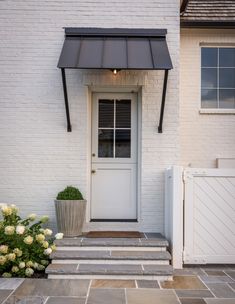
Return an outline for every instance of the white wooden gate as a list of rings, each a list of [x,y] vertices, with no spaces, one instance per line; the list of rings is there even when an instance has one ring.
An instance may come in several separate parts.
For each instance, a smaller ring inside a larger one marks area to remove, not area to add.
[[[235,263],[235,169],[184,169],[184,192],[185,196],[184,203],[184,243],[183,260],[184,264],[226,263],[226,264]]]

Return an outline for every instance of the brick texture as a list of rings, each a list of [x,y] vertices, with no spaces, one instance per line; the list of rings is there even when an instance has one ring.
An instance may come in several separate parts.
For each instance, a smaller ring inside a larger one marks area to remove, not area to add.
[[[90,143],[89,128],[89,111],[86,85],[142,85],[141,170],[141,191],[140,230],[163,232],[163,200],[164,168],[179,162],[179,102],[178,98],[179,82],[179,1],[175,0],[88,0],[74,1],[45,0],[39,1],[32,0],[4,1],[0,2],[0,38],[1,42],[0,55],[0,110],[1,114],[0,129],[1,150],[0,155],[0,202],[15,203],[22,208],[24,214],[35,212],[39,214],[48,214],[51,218],[51,225],[55,227],[55,218],[53,201],[57,193],[67,185],[74,185],[80,188],[85,197],[89,198],[89,147]],[[68,71],[68,87],[73,133],[67,133],[60,71],[56,67],[64,37],[64,32],[62,27],[118,27],[141,28],[168,28],[167,38],[174,67],[169,76],[163,134],[157,133],[163,78],[163,72],[152,71],[148,72],[122,72],[114,79],[109,71],[82,71],[76,70]],[[133,225],[104,225],[87,223],[87,228],[132,229]]]

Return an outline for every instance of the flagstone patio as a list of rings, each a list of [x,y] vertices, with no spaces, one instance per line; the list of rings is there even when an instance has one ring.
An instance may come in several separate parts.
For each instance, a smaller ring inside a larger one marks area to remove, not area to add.
[[[175,270],[174,280],[165,282],[134,280],[109,280],[99,279],[93,280],[55,279],[8,279],[0,278],[0,303],[3,304],[98,304],[142,304],[142,303],[155,304],[235,304],[235,266],[224,265],[217,267],[189,267],[182,270]]]

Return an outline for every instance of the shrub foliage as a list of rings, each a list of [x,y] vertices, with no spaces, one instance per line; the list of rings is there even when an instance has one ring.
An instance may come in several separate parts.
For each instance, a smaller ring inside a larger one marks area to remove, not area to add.
[[[46,215],[37,221],[36,220],[36,214],[29,215],[26,219],[22,219],[18,214],[18,208],[14,205],[1,205],[1,211],[2,219],[0,222],[0,274],[4,277],[31,277],[36,272],[44,272],[45,268],[49,263],[50,258],[49,257],[52,252],[56,249],[51,236],[52,234],[52,230],[43,228],[43,226],[49,219]],[[58,233],[55,238],[62,238],[63,234]]]
[[[63,191],[59,192],[57,196],[57,200],[83,200],[83,197],[80,191],[76,188],[71,186],[67,186]]]

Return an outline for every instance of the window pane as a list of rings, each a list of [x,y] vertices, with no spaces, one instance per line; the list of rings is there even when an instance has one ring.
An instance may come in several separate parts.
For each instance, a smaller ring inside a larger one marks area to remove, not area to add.
[[[202,68],[201,76],[202,86],[204,88],[213,88],[217,87],[217,69],[213,68]]]
[[[131,131],[129,130],[116,130],[116,147],[115,145],[116,150],[115,157],[118,158],[130,158],[131,156]]]
[[[201,51],[201,66],[204,67],[217,67],[218,53],[218,48],[202,48]]]
[[[201,94],[201,107],[204,108],[216,108],[218,107],[217,100],[217,90],[215,89],[202,89]]]
[[[219,66],[222,67],[235,67],[235,48],[220,48],[219,51]]]
[[[112,100],[99,100],[99,127],[102,128],[106,128],[111,127],[111,129],[114,125],[114,101]]]
[[[98,157],[105,157],[103,158],[113,157],[113,130],[99,129],[98,142]]]
[[[119,128],[130,128],[131,126],[131,100],[117,100],[116,103],[116,127]]]
[[[235,69],[229,68],[220,68],[219,71],[219,87],[222,88],[235,88]]]
[[[219,92],[219,107],[222,108],[235,109],[235,90],[231,89],[220,89]]]

